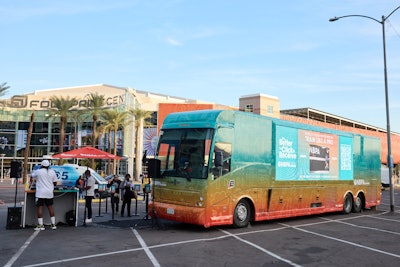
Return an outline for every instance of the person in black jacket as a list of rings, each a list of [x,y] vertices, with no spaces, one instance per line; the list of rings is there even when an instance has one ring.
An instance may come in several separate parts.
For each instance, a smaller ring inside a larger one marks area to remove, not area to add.
[[[109,188],[114,185],[115,189],[115,191],[113,192],[111,192],[111,204],[112,210],[114,213],[114,211],[118,212],[119,210],[119,202],[120,194],[119,196],[120,186],[122,181],[120,180],[119,179],[117,175],[114,175],[113,179],[110,180],[107,186]]]
[[[127,213],[129,218],[131,215],[131,199],[134,198],[134,192],[132,188],[132,183],[130,180],[131,177],[129,173],[125,175],[125,179],[122,183],[121,181],[121,193],[123,202],[122,204],[121,213],[121,217],[125,216],[124,215],[125,205],[127,208]]]

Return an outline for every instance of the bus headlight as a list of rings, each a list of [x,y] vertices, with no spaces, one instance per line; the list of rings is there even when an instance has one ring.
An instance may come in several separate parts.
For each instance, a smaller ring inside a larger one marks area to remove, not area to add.
[[[196,206],[201,207],[203,206],[204,197],[202,196],[199,197],[199,202],[196,203]]]

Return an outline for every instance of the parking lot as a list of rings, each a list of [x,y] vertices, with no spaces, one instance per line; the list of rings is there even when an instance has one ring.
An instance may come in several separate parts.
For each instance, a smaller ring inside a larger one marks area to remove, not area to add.
[[[389,190],[382,191],[382,203],[376,211],[365,211],[361,213],[347,215],[336,213],[256,223],[246,228],[238,229],[231,227],[216,227],[208,229],[201,227],[164,221],[157,222],[145,219],[145,205],[140,201],[138,206],[139,214],[130,218],[117,216],[111,221],[110,210],[106,213],[103,206],[100,217],[94,217],[94,223],[83,226],[81,222],[77,227],[61,226],[56,230],[35,231],[31,228],[12,230],[6,230],[7,205],[0,205],[1,227],[0,266],[114,266],[123,265],[146,266],[317,266],[397,266],[400,259],[400,248],[398,240],[400,239],[400,214],[397,210],[400,206],[395,204],[395,212],[389,212]],[[93,203],[94,213],[97,215],[97,204]],[[395,190],[395,200],[400,196],[399,191]],[[79,208],[84,210],[81,203]]]

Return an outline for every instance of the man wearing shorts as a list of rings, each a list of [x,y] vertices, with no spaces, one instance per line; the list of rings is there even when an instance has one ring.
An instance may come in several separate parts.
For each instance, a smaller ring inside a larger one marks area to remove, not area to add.
[[[51,223],[50,229],[56,230],[55,220],[55,216],[53,206],[54,192],[54,187],[57,183],[57,177],[55,171],[50,169],[50,162],[47,160],[43,160],[40,169],[33,172],[31,176],[36,182],[36,194],[35,192],[37,210],[38,224],[33,230],[45,230],[43,222],[43,206],[46,205],[50,215]]]

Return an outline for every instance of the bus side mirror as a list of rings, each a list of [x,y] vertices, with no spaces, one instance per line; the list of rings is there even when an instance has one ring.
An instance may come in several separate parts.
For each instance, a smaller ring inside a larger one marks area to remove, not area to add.
[[[222,167],[223,165],[223,152],[221,151],[217,151],[213,153],[215,154],[215,159],[214,161],[215,167]]]
[[[148,166],[147,165],[148,176],[150,178],[161,178],[160,167],[160,160],[152,158],[150,160],[149,158],[147,162]]]

